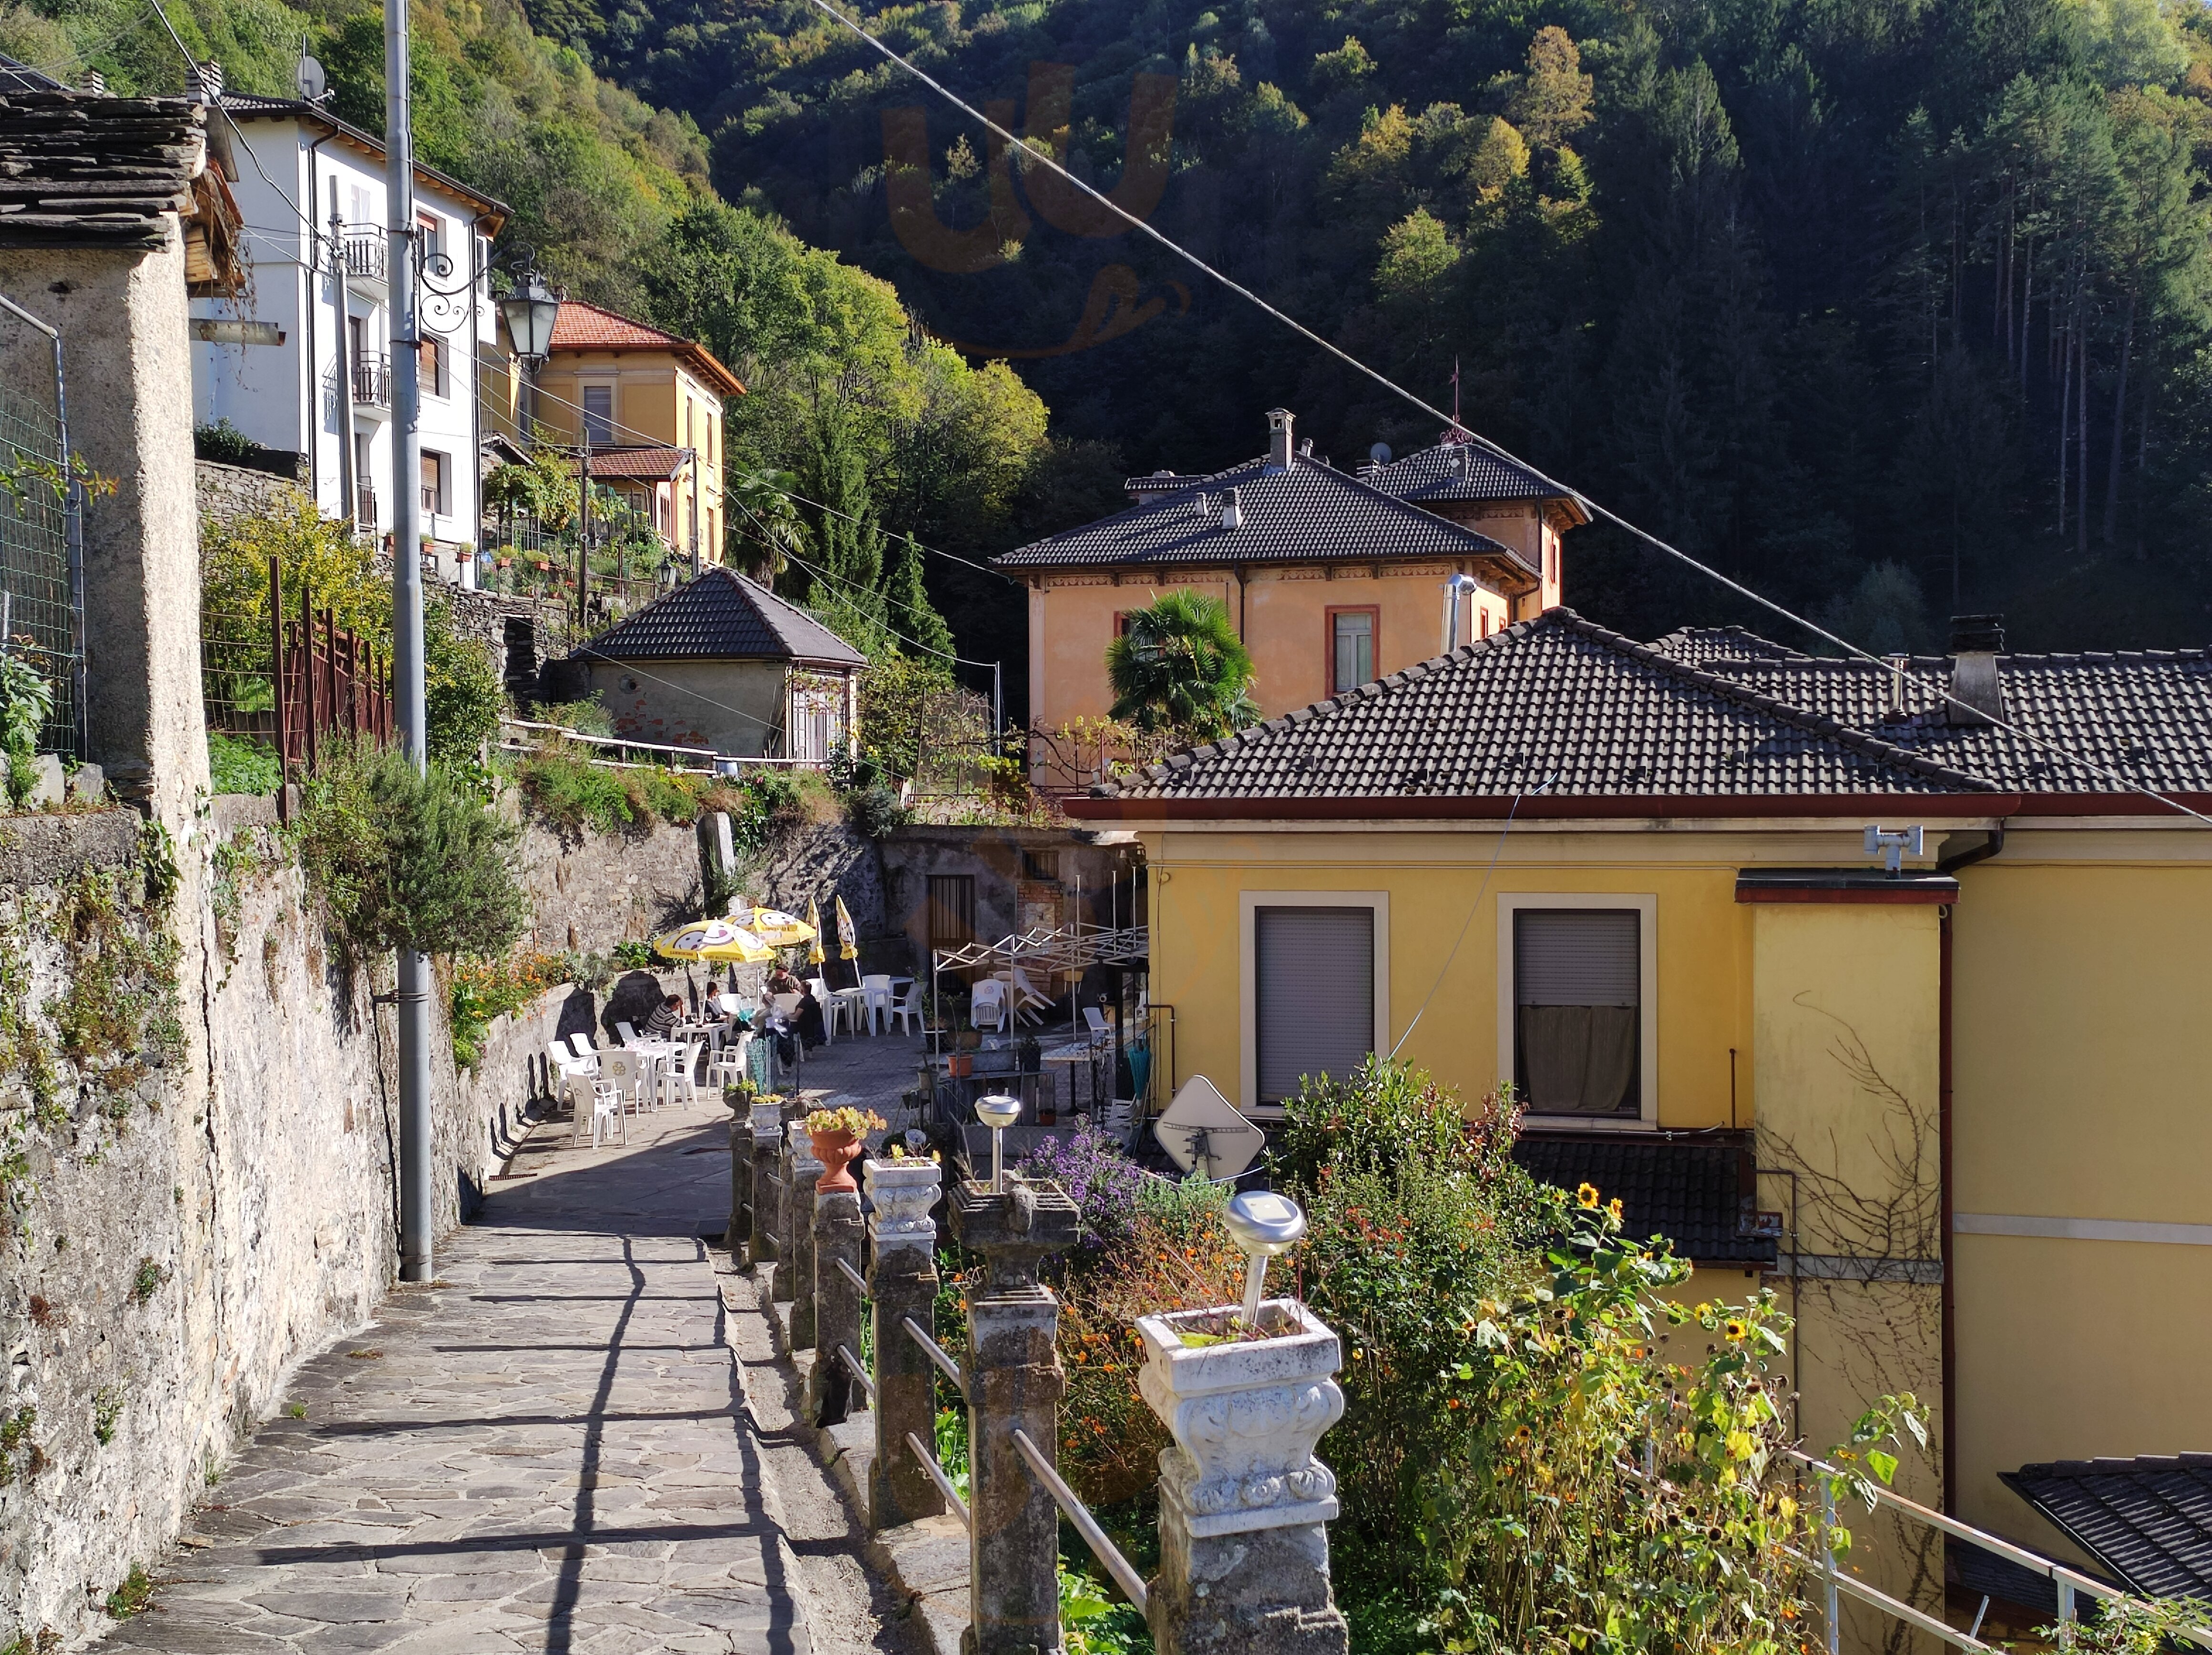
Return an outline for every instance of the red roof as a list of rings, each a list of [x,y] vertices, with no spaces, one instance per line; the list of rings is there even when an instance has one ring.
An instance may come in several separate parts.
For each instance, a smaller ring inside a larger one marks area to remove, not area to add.
[[[639,447],[593,452],[589,460],[592,476],[662,481],[674,478],[684,464],[684,450],[671,447]]]
[[[568,299],[561,302],[550,343],[551,351],[621,351],[639,349],[668,351],[683,359],[726,394],[744,394],[744,388],[733,373],[702,345],[651,325],[636,321],[580,300]]]

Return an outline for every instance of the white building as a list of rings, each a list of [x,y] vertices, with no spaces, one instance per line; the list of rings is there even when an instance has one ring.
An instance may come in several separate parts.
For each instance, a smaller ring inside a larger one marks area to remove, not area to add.
[[[392,527],[391,293],[399,271],[388,270],[384,149],[377,138],[304,101],[224,94],[238,136],[234,191],[243,218],[251,285],[239,299],[193,300],[195,422],[224,421],[264,447],[297,453],[321,511],[386,536]],[[416,166],[416,203],[423,252],[433,259],[421,293],[421,526],[450,576],[458,549],[478,536],[479,374],[503,371],[503,349],[485,273],[490,240],[506,218],[505,206],[430,168]]]

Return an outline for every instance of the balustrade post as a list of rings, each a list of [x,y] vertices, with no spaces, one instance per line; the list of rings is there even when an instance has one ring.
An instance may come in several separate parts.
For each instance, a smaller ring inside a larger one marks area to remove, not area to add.
[[[777,1242],[769,1237],[781,1234],[773,1228],[781,1221],[776,1181],[781,1133],[781,1106],[773,1097],[756,1097],[750,1108],[748,1159],[750,1185],[748,1240],[748,1259],[755,1267],[777,1258]]]
[[[816,1186],[813,1199],[813,1294],[816,1323],[815,1360],[807,1377],[806,1400],[808,1416],[817,1428],[842,1423],[852,1411],[854,1386],[851,1373],[837,1354],[842,1345],[859,1361],[861,1349],[861,1291],[838,1265],[842,1264],[858,1272],[864,1231],[860,1191],[847,1164],[825,1169]]]
[[[823,1164],[816,1156],[802,1122],[790,1122],[784,1128],[791,1149],[784,1194],[788,1228],[782,1234],[787,1246],[776,1271],[778,1298],[787,1273],[791,1279],[791,1307],[787,1326],[788,1348],[793,1351],[814,1348],[817,1343],[817,1306],[814,1279],[814,1211],[817,1184],[824,1172]]]
[[[940,1167],[925,1158],[866,1161],[866,1188],[872,1209],[867,1222],[872,1258],[868,1275],[872,1321],[875,1453],[870,1467],[867,1509],[870,1526],[878,1531],[945,1513],[945,1497],[914,1458],[905,1440],[909,1432],[926,1446],[935,1444],[935,1375],[932,1361],[903,1327],[908,1319],[934,1338],[934,1311],[939,1281],[935,1267],[933,1208],[939,1194]]]
[[[1182,1333],[1227,1333],[1239,1312],[1230,1307],[1141,1317],[1135,1324],[1146,1353],[1138,1388],[1176,1440],[1159,1458],[1161,1569],[1148,1586],[1147,1616],[1158,1655],[1347,1655],[1349,1630],[1332,1597],[1326,1524],[1338,1514],[1334,1476],[1313,1454],[1319,1437],[1343,1415],[1343,1394],[1332,1378],[1342,1360],[1339,1337],[1295,1300],[1264,1301],[1257,1321],[1269,1337],[1200,1347],[1185,1346]]]
[[[777,1182],[769,1209],[774,1215],[774,1232],[779,1240],[774,1253],[776,1267],[772,1274],[771,1302],[792,1302],[796,1295],[793,1264],[800,1249],[793,1226],[793,1215],[797,1209],[792,1197],[795,1182],[794,1150],[787,1122],[779,1100],[776,1129],[776,1158]]]
[[[970,1626],[963,1640],[963,1655],[1056,1655],[1062,1648],[1057,1590],[1058,1509],[1051,1493],[1035,1477],[1012,1440],[1018,1428],[1055,1464],[1065,1374],[1055,1347],[1059,1300],[1036,1277],[1043,1257],[1071,1249],[1079,1239],[1079,1210],[1054,1183],[1009,1174],[1006,1193],[994,1195],[988,1185],[963,1181],[954,1187],[950,1208],[953,1234],[985,1258],[985,1279],[969,1293],[969,1335],[963,1368],[967,1390],[970,1487]]]

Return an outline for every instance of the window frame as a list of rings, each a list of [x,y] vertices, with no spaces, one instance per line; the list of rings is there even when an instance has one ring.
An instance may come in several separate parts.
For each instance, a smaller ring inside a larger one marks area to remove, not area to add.
[[[577,390],[578,434],[582,440],[596,448],[610,448],[617,446],[615,437],[618,425],[617,386],[612,381],[597,383],[579,383]],[[592,393],[604,391],[607,396],[605,440],[592,434],[592,422],[595,417],[590,408]]]
[[[1324,643],[1323,680],[1328,697],[1350,692],[1336,687],[1336,627],[1339,615],[1364,614],[1370,620],[1370,678],[1361,682],[1370,682],[1382,676],[1380,656],[1380,605],[1373,604],[1327,605],[1324,613]]]
[[[1659,1125],[1658,1053],[1657,898],[1654,893],[1502,893],[1498,899],[1498,1076],[1500,1086],[1514,1084],[1517,1068],[1516,915],[1523,909],[1584,909],[1632,911],[1638,912],[1638,1107],[1636,1114],[1600,1115],[1528,1112],[1525,1119],[1540,1126],[1596,1131],[1650,1131]]]
[[[425,448],[419,451],[418,470],[434,469],[436,478],[434,503],[425,500],[421,509],[432,518],[453,515],[449,509],[453,468],[452,458],[447,452]],[[426,480],[418,476],[418,497],[429,492]]]
[[[1256,912],[1262,907],[1364,907],[1373,913],[1373,1052],[1382,1054],[1389,1052],[1389,894],[1383,890],[1243,890],[1239,896],[1239,997],[1240,1081],[1236,1106],[1251,1119],[1279,1122],[1285,1112],[1280,1106],[1258,1103]]]

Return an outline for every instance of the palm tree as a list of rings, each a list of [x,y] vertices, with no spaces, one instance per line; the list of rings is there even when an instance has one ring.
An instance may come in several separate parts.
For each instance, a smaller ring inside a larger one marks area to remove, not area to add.
[[[732,465],[725,471],[725,498],[734,512],[730,526],[735,537],[752,543],[755,564],[763,570],[763,579],[770,585],[787,567],[787,555],[805,543],[804,524],[793,499],[799,481],[793,473],[771,469],[749,470]]]
[[[1254,680],[1251,658],[1234,630],[1225,604],[1218,598],[1187,591],[1162,594],[1150,607],[1126,615],[1123,633],[1107,647],[1106,664],[1115,698],[1110,715],[1146,731],[1170,731],[1198,741],[1216,739],[1260,718],[1249,693]]]

